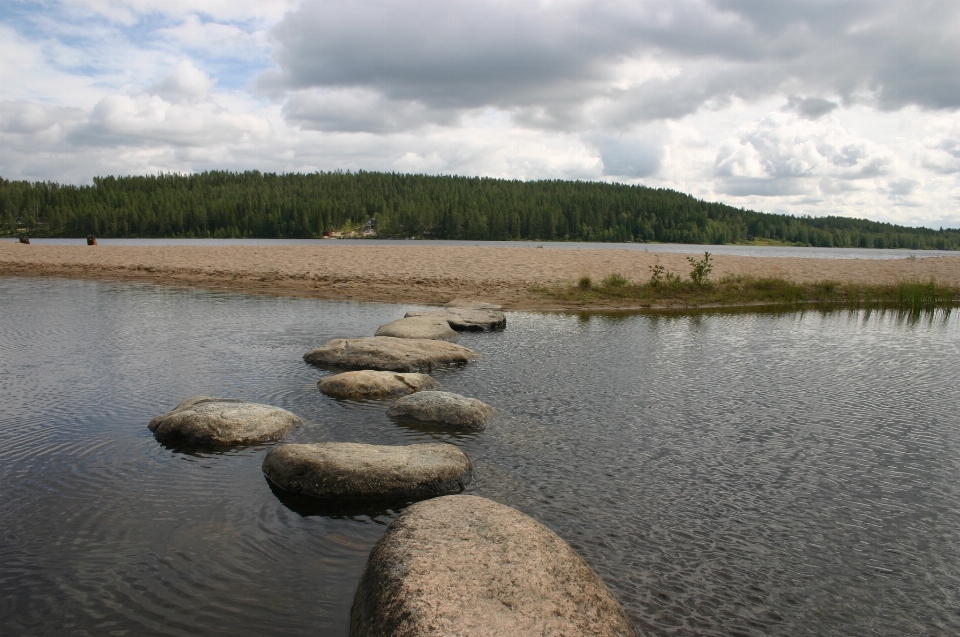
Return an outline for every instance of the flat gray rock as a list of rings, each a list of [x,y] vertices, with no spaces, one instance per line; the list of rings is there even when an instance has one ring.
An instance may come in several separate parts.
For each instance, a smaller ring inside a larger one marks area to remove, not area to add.
[[[453,495],[416,503],[403,511],[373,548],[361,577],[351,609],[351,637],[409,637],[515,637],[533,635],[540,637],[635,637],[635,631],[618,601],[587,563],[557,535],[538,522],[512,508],[476,496]]]
[[[406,313],[404,317],[428,317],[441,318],[447,321],[451,328],[457,331],[479,331],[504,329],[506,325],[506,319],[503,312],[495,309],[480,309],[449,307],[444,309],[430,310],[413,310]]]
[[[380,327],[374,335],[379,336],[384,336],[400,338],[416,338],[440,340],[448,340],[456,336],[457,332],[452,329],[445,318],[434,316],[422,316],[418,317],[407,317],[391,322]]]
[[[405,372],[428,372],[438,365],[460,364],[480,359],[480,355],[473,350],[456,344],[430,339],[413,339],[378,336],[355,339],[333,339],[323,346],[306,353],[303,360],[311,364],[349,369],[366,369]]]
[[[399,399],[387,412],[388,417],[398,420],[445,427],[462,431],[479,431],[484,429],[488,418],[495,413],[495,408],[477,399],[465,397],[455,393],[439,391],[422,391]]]
[[[427,389],[437,389],[441,384],[428,374],[367,370],[345,372],[324,378],[318,382],[319,390],[327,395],[337,398],[379,398],[403,395]]]
[[[420,498],[459,492],[470,482],[473,468],[468,457],[457,446],[441,443],[416,444],[403,446],[384,446],[350,443],[328,443],[311,444],[287,444],[274,448],[267,455],[261,467],[267,478],[280,488],[293,492],[325,499],[357,499],[368,498],[383,499],[407,497]]]
[[[231,446],[279,440],[302,424],[302,420],[291,412],[272,406],[231,399],[220,399],[201,396],[189,399],[180,404],[172,411],[152,419],[148,426],[158,440],[169,442],[193,445]]]

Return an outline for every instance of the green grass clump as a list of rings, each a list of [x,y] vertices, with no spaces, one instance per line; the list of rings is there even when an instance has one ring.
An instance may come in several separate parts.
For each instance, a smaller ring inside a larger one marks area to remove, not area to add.
[[[618,273],[612,273],[602,280],[601,287],[605,289],[617,288],[624,287],[630,284],[630,281],[622,275]]]

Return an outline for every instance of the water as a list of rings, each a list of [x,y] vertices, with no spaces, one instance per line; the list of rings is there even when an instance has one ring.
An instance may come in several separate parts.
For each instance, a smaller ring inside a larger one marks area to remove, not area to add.
[[[613,249],[686,254],[702,254],[706,252],[725,255],[767,257],[789,257],[843,259],[894,259],[951,256],[960,255],[958,251],[890,249],[833,248],[778,246],[672,244],[660,243],[543,242],[529,241],[472,241],[450,240],[386,240],[364,239],[360,240],[342,240],[350,245],[388,245],[455,246],[470,246],[559,249]],[[126,238],[108,239],[98,238],[98,245],[135,246],[162,246],[173,245],[216,246],[239,245],[328,245],[332,240],[296,239],[236,239]],[[86,239],[31,238],[31,244],[50,245],[86,245]]]
[[[335,401],[320,394],[315,383],[325,372],[302,363],[302,352],[333,337],[367,335],[408,308],[386,305],[273,298],[82,281],[0,278],[0,635],[346,635],[351,597],[369,550],[396,514],[392,509],[327,512],[273,493],[259,469],[268,445],[223,453],[185,454],[156,443],[145,424],[186,397],[199,394],[250,399],[290,409],[308,421],[288,441],[332,440],[395,444],[444,439],[460,446],[475,460],[477,478],[468,491],[514,506],[559,532],[599,572],[640,628],[654,635],[960,635],[960,312],[918,319],[874,312],[585,316],[510,312],[505,332],[461,335],[458,341],[485,354],[481,362],[435,373],[445,389],[480,398],[502,412],[483,433],[455,437],[398,426],[385,417],[386,403]]]

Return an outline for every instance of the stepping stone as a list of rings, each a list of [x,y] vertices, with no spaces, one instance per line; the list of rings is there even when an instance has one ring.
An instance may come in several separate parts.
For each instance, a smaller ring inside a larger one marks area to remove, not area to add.
[[[440,383],[427,374],[415,373],[402,373],[386,371],[363,370],[345,372],[324,378],[318,382],[320,391],[335,398],[381,398],[408,394],[426,389],[434,389],[440,387]]]
[[[467,432],[482,431],[485,427],[487,419],[495,413],[495,409],[482,401],[453,393],[440,391],[422,391],[399,399],[387,412],[388,416],[397,420],[444,427]]]
[[[446,309],[428,310],[414,310],[406,313],[404,317],[429,317],[445,319],[453,330],[460,331],[488,331],[504,329],[506,325],[506,318],[502,311],[491,309],[476,309],[451,307]]]
[[[384,336],[400,338],[416,338],[440,340],[448,340],[456,336],[457,332],[452,329],[446,319],[433,316],[421,316],[404,318],[391,322],[380,327],[374,335],[379,336]]]
[[[152,419],[148,427],[160,441],[193,445],[228,446],[251,444],[282,439],[291,431],[302,424],[302,420],[291,412],[272,406],[231,399],[220,399],[201,396],[189,399],[180,404],[172,411]]]
[[[441,443],[431,443],[400,446],[381,446],[365,444],[326,442],[328,443],[282,445],[271,450],[264,460],[262,468],[266,477],[277,486],[288,491],[325,499],[358,499],[421,498],[459,492],[470,482],[473,468],[468,457],[457,446]]]
[[[635,637],[635,632],[621,605],[589,565],[560,537],[535,520],[514,509],[477,496],[452,495],[413,504],[402,512],[373,548],[360,579],[351,608],[351,636],[405,637],[448,636],[548,636]]]
[[[323,346],[306,353],[303,360],[311,364],[349,369],[365,369],[407,372],[430,372],[434,366],[442,365],[461,364],[480,359],[480,355],[473,350],[456,344],[430,339],[413,339],[375,336],[356,339],[333,339]]]

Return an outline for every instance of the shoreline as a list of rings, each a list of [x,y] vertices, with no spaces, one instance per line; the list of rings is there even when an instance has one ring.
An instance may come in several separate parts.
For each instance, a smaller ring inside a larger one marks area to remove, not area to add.
[[[779,304],[751,303],[641,305],[610,299],[594,299],[589,304],[567,301],[536,291],[572,284],[585,275],[598,281],[614,272],[639,283],[650,278],[650,267],[658,264],[686,279],[691,268],[687,254],[607,248],[564,251],[514,247],[322,245],[316,246],[96,246],[30,245],[4,242],[0,244],[0,276],[54,277],[141,282],[167,286],[213,289],[281,296],[403,304],[440,305],[456,298],[492,301],[509,310],[568,311],[572,310],[629,311],[708,309],[731,307],[771,307]],[[906,281],[931,281],[960,288],[960,256],[872,260],[713,255],[712,281],[727,276],[778,278],[797,283],[811,283],[827,280],[858,285],[894,285]]]

